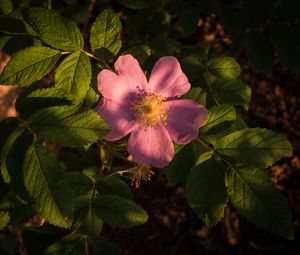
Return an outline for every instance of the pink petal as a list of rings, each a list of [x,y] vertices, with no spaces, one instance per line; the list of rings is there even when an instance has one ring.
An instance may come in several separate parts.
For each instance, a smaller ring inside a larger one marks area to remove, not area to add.
[[[104,120],[110,127],[110,131],[104,138],[109,141],[115,141],[120,139],[130,133],[133,129],[138,128],[133,115],[129,108],[123,106],[108,99],[103,98],[97,106],[95,110]]]
[[[152,70],[149,81],[149,86],[152,91],[164,97],[179,97],[184,94],[188,92],[191,86],[186,76],[181,69],[180,64],[176,58],[171,56],[166,56],[168,57],[163,57],[158,60],[155,64]]]
[[[156,167],[161,168],[165,167],[172,159],[174,155],[174,149],[173,144],[169,135],[167,131],[163,125],[161,123],[155,127],[147,127],[146,129],[142,127],[136,129],[131,133],[128,144],[128,152],[132,155],[134,160],[140,164],[149,165]]]
[[[192,100],[183,99],[181,100],[177,100],[169,101],[169,107],[166,127],[168,131],[170,136],[175,143],[180,144],[186,144],[197,137],[199,128],[203,126],[207,117],[207,109],[203,106],[199,104]]]
[[[134,94],[139,93],[138,87],[141,89],[147,90],[148,86],[147,81],[145,75],[140,67],[138,62],[133,56],[129,55],[124,55],[119,57],[115,63],[115,67],[116,73],[113,72],[107,69],[103,70],[99,73],[97,78],[98,82],[98,89],[105,98],[118,102],[126,103],[130,97]]]

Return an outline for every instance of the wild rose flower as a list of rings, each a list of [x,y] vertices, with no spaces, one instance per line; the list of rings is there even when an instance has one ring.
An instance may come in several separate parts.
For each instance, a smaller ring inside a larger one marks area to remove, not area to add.
[[[172,159],[174,155],[174,149],[172,141],[178,144],[186,144],[197,137],[199,128],[202,127],[207,117],[207,112],[206,108],[192,100],[182,99],[177,99],[188,92],[191,86],[186,76],[182,71],[179,62],[175,57],[169,56],[163,57],[158,60],[153,68],[148,82],[137,60],[132,55],[125,55],[119,57],[115,63],[115,73],[107,69],[101,71],[98,76],[98,88],[103,97],[95,110],[108,124],[111,130],[104,138],[109,141],[115,141],[120,139],[131,133],[128,142],[128,151],[136,162],[145,165],[149,165],[160,168],[165,167]]]

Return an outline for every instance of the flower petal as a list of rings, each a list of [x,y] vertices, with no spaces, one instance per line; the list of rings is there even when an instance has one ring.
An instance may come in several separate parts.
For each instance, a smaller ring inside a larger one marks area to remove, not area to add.
[[[103,70],[99,73],[97,78],[98,82],[98,89],[105,98],[110,99],[114,101],[123,103],[127,103],[130,97],[135,94],[139,92],[138,88],[145,90],[147,90],[148,86],[146,77],[139,65],[138,61],[132,56],[128,54],[119,57],[115,63],[115,67],[116,73],[113,72],[107,69]]]
[[[167,125],[166,127],[172,140],[178,144],[186,144],[197,137],[199,128],[203,126],[207,117],[207,109],[203,106],[199,104],[192,100],[183,99],[181,100],[177,100],[169,101],[169,107],[167,121]]]
[[[108,99],[103,98],[97,106],[95,110],[104,120],[109,126],[111,130],[104,138],[109,141],[115,141],[120,139],[130,133],[133,129],[137,128],[137,124],[132,113],[129,108],[123,106]]]
[[[166,56],[168,57],[163,57],[158,60],[155,64],[152,70],[149,81],[149,87],[153,92],[165,97],[170,98],[179,97],[184,94],[188,92],[191,86],[186,75],[183,72],[180,66],[179,62],[176,58],[171,56]]]
[[[163,125],[161,123],[155,127],[147,127],[146,129],[142,127],[136,129],[131,133],[128,144],[128,152],[132,155],[134,160],[140,164],[149,165],[156,167],[161,168],[165,167],[172,159],[174,155],[174,149],[173,144],[169,135],[167,131]]]

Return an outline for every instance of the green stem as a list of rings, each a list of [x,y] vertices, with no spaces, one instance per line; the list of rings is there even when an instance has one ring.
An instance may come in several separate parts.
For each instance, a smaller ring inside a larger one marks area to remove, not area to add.
[[[106,67],[108,69],[112,71],[114,70],[106,63],[106,62],[102,60],[90,53],[83,50],[80,51],[86,54],[86,55],[96,60]]]

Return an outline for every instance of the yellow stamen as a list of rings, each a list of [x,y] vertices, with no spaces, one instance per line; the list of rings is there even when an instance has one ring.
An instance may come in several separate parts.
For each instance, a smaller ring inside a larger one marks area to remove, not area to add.
[[[131,109],[134,113],[136,118],[136,121],[141,124],[140,125],[144,127],[151,126],[155,126],[162,122],[166,123],[167,117],[168,107],[168,103],[166,102],[164,97],[155,95],[154,93],[148,92],[149,93],[144,93],[138,96],[134,102],[133,101]]]
[[[142,165],[140,165],[129,169],[128,173],[130,174],[131,184],[133,186],[135,186],[135,188],[139,188],[140,185],[142,181],[150,181],[151,177],[154,175],[154,171],[152,171],[150,167]]]

